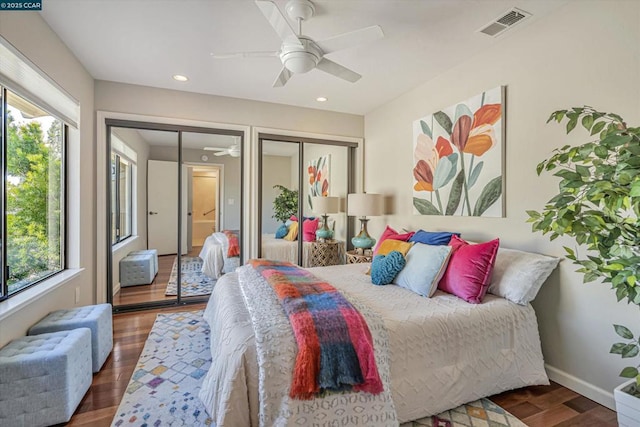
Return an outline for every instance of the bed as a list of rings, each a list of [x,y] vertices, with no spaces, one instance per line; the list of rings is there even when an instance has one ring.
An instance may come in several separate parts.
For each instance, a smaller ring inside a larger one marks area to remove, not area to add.
[[[315,275],[329,282],[352,300],[367,307],[381,317],[387,337],[390,379],[388,386],[397,418],[391,421],[364,423],[363,425],[395,425],[428,416],[473,400],[524,386],[548,384],[541,349],[536,316],[530,304],[520,305],[489,293],[482,304],[470,304],[452,295],[439,291],[431,298],[424,298],[400,286],[372,286],[370,277],[364,274],[369,264],[351,264],[308,269]],[[270,424],[263,421],[264,399],[272,392],[263,388],[266,372],[259,368],[260,353],[257,349],[265,338],[256,339],[256,330],[242,293],[243,270],[246,266],[219,279],[203,315],[211,327],[211,349],[214,362],[204,379],[200,397],[217,426],[232,425],[254,426]],[[331,416],[338,426],[351,422],[333,407],[335,401],[322,402],[311,410],[331,408],[328,413],[322,412],[315,421]],[[296,411],[288,410],[290,418],[284,425],[295,425],[300,420]]]
[[[214,279],[220,278],[224,274],[234,271],[239,265],[239,256],[229,256],[229,238],[225,232],[215,232],[206,238],[199,255],[203,262],[201,272]]]
[[[283,239],[276,239],[274,234],[263,234],[261,246],[262,250],[261,257],[267,259],[286,261],[297,264],[298,256],[298,240],[291,241]],[[311,242],[303,242],[303,259],[301,265],[304,267],[310,266]]]

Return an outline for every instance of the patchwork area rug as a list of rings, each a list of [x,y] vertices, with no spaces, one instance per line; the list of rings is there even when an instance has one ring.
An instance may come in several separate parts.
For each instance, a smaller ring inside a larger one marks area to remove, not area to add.
[[[181,278],[182,284],[181,295],[182,297],[210,295],[216,280],[209,277],[201,271],[203,262],[201,258],[197,257],[189,257],[183,256],[181,261]],[[177,295],[177,256],[174,260],[172,269],[165,293],[168,297]]]
[[[209,329],[200,311],[182,312],[158,315],[112,422],[112,426],[207,426],[213,424],[197,395],[203,378],[211,364],[211,356],[209,348]]]
[[[200,311],[159,314],[156,319],[112,423],[112,427],[137,426],[214,426],[198,396],[203,378],[212,363],[209,347],[209,329]],[[402,424],[401,427],[526,427],[526,425],[497,405],[487,399],[481,399],[434,416]]]

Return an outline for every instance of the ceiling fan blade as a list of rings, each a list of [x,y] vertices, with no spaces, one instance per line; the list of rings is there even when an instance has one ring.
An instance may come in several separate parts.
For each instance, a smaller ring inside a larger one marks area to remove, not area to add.
[[[273,84],[273,87],[283,87],[291,77],[293,73],[285,67],[283,67],[280,73],[276,79]]]
[[[246,58],[263,57],[277,57],[279,53],[278,51],[251,51],[247,52],[239,52],[225,53],[217,54],[211,53],[211,56],[216,59]]]
[[[289,24],[278,8],[276,4],[271,1],[259,0],[254,1],[274,29],[282,41],[286,41],[290,43],[296,43],[296,42],[302,46],[295,32]]]
[[[213,153],[214,156],[223,156],[229,154],[228,152],[229,151],[225,149],[224,151],[220,151],[220,152]]]
[[[354,83],[359,80],[363,76],[343,66],[325,58],[324,58],[317,64],[317,68],[325,72],[350,82]]]
[[[357,30],[341,34],[319,42],[316,42],[317,44],[325,54],[353,47],[357,45],[373,41],[384,37],[384,34],[380,26],[376,25],[367,27]]]
[[[208,151],[225,151],[229,149],[227,148],[209,147],[208,147],[204,147],[203,150]]]

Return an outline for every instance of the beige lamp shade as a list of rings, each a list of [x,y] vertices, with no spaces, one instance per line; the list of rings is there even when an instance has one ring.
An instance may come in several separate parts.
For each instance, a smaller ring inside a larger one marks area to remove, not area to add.
[[[319,214],[330,214],[339,212],[340,204],[340,197],[312,197],[313,211]]]
[[[382,194],[366,193],[355,193],[353,194],[348,194],[348,216],[355,216],[364,217],[369,216],[378,216],[384,214],[384,198]]]

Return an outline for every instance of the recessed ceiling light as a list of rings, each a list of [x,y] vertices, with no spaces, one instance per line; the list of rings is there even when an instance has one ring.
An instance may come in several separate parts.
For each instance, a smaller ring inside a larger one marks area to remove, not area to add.
[[[315,101],[321,102],[325,102],[329,99],[325,97],[319,97],[315,99],[317,100]]]
[[[183,75],[175,74],[177,75],[173,75],[173,79],[177,81],[184,82],[188,81],[188,77],[187,77]]]

